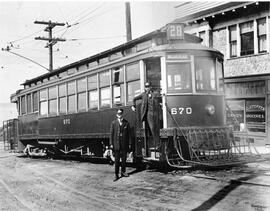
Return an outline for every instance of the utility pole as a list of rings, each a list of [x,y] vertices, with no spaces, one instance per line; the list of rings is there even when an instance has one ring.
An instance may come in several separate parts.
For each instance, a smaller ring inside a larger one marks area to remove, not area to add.
[[[37,24],[41,24],[48,25],[45,29],[44,31],[48,31],[49,35],[49,37],[48,38],[44,37],[35,37],[36,40],[44,40],[48,41],[48,44],[44,47],[47,48],[48,46],[49,50],[49,71],[52,71],[53,69],[53,45],[57,43],[59,41],[66,41],[65,39],[59,38],[53,38],[52,35],[52,29],[56,26],[63,26],[66,24],[64,23],[60,23],[48,21],[49,22],[41,21],[36,21],[33,23]]]
[[[130,3],[128,2],[125,3],[126,17],[126,36],[127,42],[132,40],[131,24],[131,20],[130,7]]]

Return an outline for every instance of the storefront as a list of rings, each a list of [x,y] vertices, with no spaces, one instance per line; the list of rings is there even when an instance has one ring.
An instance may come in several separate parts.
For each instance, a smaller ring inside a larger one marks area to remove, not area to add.
[[[269,144],[267,140],[268,134],[267,118],[267,114],[270,112],[267,103],[268,99],[267,94],[267,76],[261,76],[259,77],[255,77],[227,78],[225,81],[225,85],[227,104],[227,123],[233,127],[234,131],[247,132],[254,142],[258,144]]]

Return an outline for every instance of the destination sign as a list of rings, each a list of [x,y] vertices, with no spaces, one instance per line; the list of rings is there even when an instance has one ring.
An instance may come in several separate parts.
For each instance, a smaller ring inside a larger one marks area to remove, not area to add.
[[[189,54],[181,53],[169,53],[166,55],[166,59],[169,60],[188,60],[190,59],[190,55]]]

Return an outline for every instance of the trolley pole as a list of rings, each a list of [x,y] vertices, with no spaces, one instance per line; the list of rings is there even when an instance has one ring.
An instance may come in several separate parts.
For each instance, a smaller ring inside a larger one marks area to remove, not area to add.
[[[35,37],[36,40],[43,40],[48,41],[47,45],[44,47],[47,48],[48,46],[49,50],[49,71],[52,71],[53,69],[53,45],[57,43],[59,41],[66,41],[65,39],[59,38],[53,38],[52,35],[52,29],[56,26],[63,26],[66,24],[64,23],[60,23],[48,21],[49,22],[43,21],[36,21],[33,23],[38,24],[48,25],[45,29],[44,31],[47,31],[49,33],[49,37],[48,38],[44,37]]]
[[[126,18],[126,36],[127,42],[132,40],[132,36],[131,25],[131,17],[130,8],[130,4],[129,2],[125,2]]]

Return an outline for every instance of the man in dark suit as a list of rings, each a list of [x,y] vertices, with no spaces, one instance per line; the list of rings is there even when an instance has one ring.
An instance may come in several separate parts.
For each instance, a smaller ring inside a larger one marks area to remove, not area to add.
[[[142,100],[141,107],[141,121],[145,122],[146,129],[147,128],[149,127],[157,147],[158,144],[159,146],[159,131],[160,127],[159,120],[158,112],[159,108],[159,104],[160,96],[158,92],[154,92],[151,86],[150,82],[146,82],[145,85],[145,91],[139,95],[135,97],[134,97],[133,101],[132,110],[136,112],[136,101],[138,100]]]
[[[114,181],[118,180],[119,179],[119,175],[120,159],[121,157],[121,177],[126,177],[130,176],[126,173],[126,163],[127,153],[130,146],[131,145],[130,128],[129,122],[123,118],[123,109],[118,109],[116,114],[117,118],[111,123],[110,132],[110,143],[111,147],[113,150],[115,158],[115,176]]]

